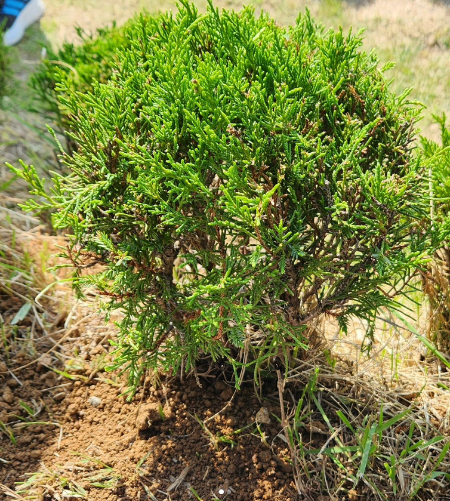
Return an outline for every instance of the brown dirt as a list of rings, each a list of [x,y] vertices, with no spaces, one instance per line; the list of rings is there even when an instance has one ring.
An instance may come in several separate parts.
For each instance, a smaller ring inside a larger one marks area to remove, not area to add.
[[[260,402],[251,386],[238,393],[225,410],[206,424],[208,432],[201,426],[195,417],[203,422],[224,408],[233,394],[233,390],[223,379],[219,368],[212,368],[209,378],[201,378],[201,389],[193,377],[182,383],[178,378],[169,379],[157,386],[147,384],[129,403],[121,394],[123,387],[105,382],[106,375],[101,373],[89,380],[89,366],[78,375],[78,380],[69,382],[41,363],[17,373],[20,383],[10,376],[3,376],[1,383],[3,390],[0,397],[0,419],[14,429],[17,445],[13,444],[4,437],[0,444],[2,459],[8,461],[0,466],[0,481],[13,489],[15,482],[25,481],[24,474],[47,468],[67,477],[88,491],[88,499],[96,501],[147,499],[146,487],[159,499],[192,499],[191,486],[202,499],[211,499],[212,493],[220,499],[225,492],[227,499],[240,500],[258,499],[287,501],[297,499],[285,442],[276,438],[281,430],[275,418],[271,416],[271,424],[260,424],[268,442],[265,446],[256,430],[255,417],[262,405],[276,415],[280,414],[276,399]],[[103,462],[120,478],[115,489],[94,488],[87,479],[100,468],[93,460],[84,469],[77,454]],[[41,499],[52,499],[53,490],[61,492],[61,485],[50,475],[40,493],[49,492]],[[19,402],[26,402],[30,405],[33,400],[43,407],[39,416],[31,419]],[[49,422],[20,428],[18,417],[32,421]],[[184,471],[185,476],[178,487],[171,487]],[[27,362],[19,357],[17,362]]]

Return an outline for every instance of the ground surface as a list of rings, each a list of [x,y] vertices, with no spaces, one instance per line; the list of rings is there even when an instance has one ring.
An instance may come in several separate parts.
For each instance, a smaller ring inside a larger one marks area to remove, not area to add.
[[[15,431],[17,444],[2,444],[2,458],[10,462],[0,467],[0,479],[11,487],[27,473],[40,470],[42,475],[34,488],[34,493],[47,491],[51,500],[54,494],[63,492],[61,477],[68,478],[67,490],[86,492],[86,498],[91,500],[148,499],[149,490],[158,499],[193,499],[192,486],[202,499],[210,499],[212,494],[221,497],[221,488],[230,500],[277,499],[286,501],[295,499],[295,488],[285,443],[276,437],[280,430],[278,425],[261,425],[271,446],[263,444],[254,424],[255,417],[261,405],[251,387],[242,392],[222,414],[207,424],[209,432],[222,438],[212,439],[195,418],[203,421],[222,409],[234,393],[223,380],[216,380],[217,371],[212,371],[210,379],[202,379],[202,388],[192,379],[183,383],[176,379],[164,383],[157,389],[150,386],[130,403],[120,396],[122,385],[108,381],[102,373],[86,382],[88,371],[79,371],[80,378],[72,382],[57,377],[42,365],[22,371],[20,382],[10,378],[3,386],[3,399],[9,401],[11,392],[15,398],[9,403],[1,402],[3,422],[13,415],[28,416],[19,402],[35,402],[44,407],[37,419],[45,422]],[[113,489],[95,488],[95,481],[105,485],[109,482]],[[265,402],[268,411],[278,409],[276,405]],[[179,486],[172,486],[181,475]]]
[[[16,316],[25,302],[20,282],[32,283],[36,293],[53,280],[47,269],[55,243],[36,222],[11,213],[26,194],[23,186],[16,183],[0,195],[4,232],[0,234],[0,258],[6,244],[17,253],[15,265],[31,270],[18,273],[16,293],[9,292],[0,294],[1,333],[0,368],[0,483],[7,486],[0,498],[54,500],[81,497],[85,499],[117,501],[148,499],[246,500],[299,500],[286,439],[282,431],[279,395],[276,381],[256,390],[250,379],[242,392],[233,396],[229,378],[220,366],[205,361],[197,380],[192,376],[185,381],[164,376],[148,381],[130,403],[121,395],[125,388],[124,379],[117,374],[104,372],[113,331],[89,305],[77,305],[62,288],[56,296],[58,301],[46,303],[19,320]],[[266,8],[280,23],[291,23],[306,4],[325,26],[366,28],[366,50],[376,47],[382,61],[396,60],[397,68],[391,71],[396,91],[414,85],[413,97],[428,106],[423,123],[424,134],[436,138],[437,128],[432,124],[431,113],[450,112],[450,3],[420,0],[320,1],[283,0],[279,2],[253,2],[256,8]],[[374,358],[367,360],[359,352],[361,337],[357,328],[352,339],[343,340],[326,329],[334,350],[347,360],[340,373],[323,384],[323,412],[306,408],[301,429],[302,445],[306,449],[322,448],[330,438],[330,425],[346,445],[356,446],[355,436],[347,436],[328,391],[331,387],[336,393],[349,395],[355,421],[365,427],[367,419],[378,419],[371,397],[390,401],[386,409],[404,410],[411,405],[422,419],[424,438],[432,429],[446,436],[450,428],[449,375],[440,365],[418,365],[421,354],[414,341],[387,330],[386,337],[381,330]],[[11,51],[16,81],[0,123],[0,159],[16,163],[18,158],[37,164],[43,171],[58,167],[54,145],[43,129],[52,119],[29,111],[38,105],[27,85],[28,77],[41,58],[41,46],[75,39],[74,26],[79,25],[90,31],[116,20],[121,23],[144,6],[153,13],[174,4],[132,0],[105,3],[92,0],[46,0],[47,12],[41,23],[30,29],[22,43]],[[320,501],[376,499],[366,483],[361,482],[355,490],[345,482],[329,496],[327,482],[336,476],[326,455],[306,463],[308,475],[302,474],[305,495]],[[405,481],[392,499],[408,499],[406,492],[415,479],[404,464]],[[437,498],[446,491],[435,482],[419,499]],[[298,402],[308,377],[286,393],[293,402]],[[374,477],[385,478],[383,459],[372,464]],[[313,375],[320,362],[311,361],[301,374]],[[22,238],[27,233],[27,249],[15,248],[16,235]],[[0,165],[0,186],[12,176]],[[406,430],[395,428],[393,435],[399,442]],[[240,2],[218,2],[222,6],[240,8]],[[14,484],[30,479],[18,494]],[[432,457],[420,466],[426,471]],[[2,329],[15,323],[15,329]],[[353,469],[351,461],[344,467]],[[328,424],[324,414],[332,418]]]

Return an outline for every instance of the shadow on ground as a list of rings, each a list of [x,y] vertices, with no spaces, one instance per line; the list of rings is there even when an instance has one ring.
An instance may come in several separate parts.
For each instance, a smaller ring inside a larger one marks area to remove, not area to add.
[[[345,3],[354,8],[361,8],[369,5],[373,3],[374,3],[375,0],[344,0]]]
[[[450,7],[450,0],[431,0],[431,3],[433,4],[440,5],[438,4],[444,5]]]

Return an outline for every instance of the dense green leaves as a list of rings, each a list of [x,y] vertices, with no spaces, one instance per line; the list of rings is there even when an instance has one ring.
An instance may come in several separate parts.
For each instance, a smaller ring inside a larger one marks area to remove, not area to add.
[[[237,372],[242,365],[260,366],[279,356],[287,365],[293,353],[306,345],[301,333],[310,322],[324,314],[336,317],[344,329],[352,314],[367,321],[369,335],[378,307],[392,305],[394,296],[404,290],[412,273],[425,264],[442,235],[428,225],[430,201],[427,171],[420,156],[410,154],[418,112],[406,97],[392,95],[374,56],[360,52],[361,37],[319,29],[307,14],[299,17],[295,26],[282,28],[264,14],[257,18],[250,8],[238,13],[216,10],[210,5],[206,14],[200,15],[192,5],[183,2],[177,15],[143,16],[128,25],[121,33],[126,38],[106,82],[89,82],[93,92],[74,92],[74,80],[61,78],[58,88],[61,109],[65,110],[76,152],[62,157],[71,174],[55,176],[49,204],[55,206],[54,225],[72,230],[70,256],[75,268],[75,285],[79,291],[92,284],[105,297],[108,308],[123,311],[116,365],[125,364],[135,382],[147,367],[190,368],[203,353],[229,360]],[[45,193],[32,168],[20,171],[41,195]],[[84,273],[97,263],[96,273]]]
[[[78,44],[66,43],[56,52],[50,46],[44,47],[47,55],[31,78],[31,86],[35,89],[40,104],[44,104],[52,114],[58,116],[59,124],[63,127],[67,126],[67,116],[68,110],[63,107],[60,102],[61,90],[57,88],[63,85],[72,91],[88,92],[92,90],[94,82],[107,82],[112,73],[114,65],[117,60],[116,53],[118,48],[125,49],[129,46],[129,42],[124,33],[128,26],[118,28],[114,25],[110,28],[98,29],[95,37],[84,32],[81,28],[77,28],[77,33],[80,39]]]
[[[433,191],[437,199],[436,208],[438,212],[442,212],[446,214],[450,214],[450,130],[447,125],[445,114],[441,117],[435,117],[436,123],[440,126],[441,138],[441,145],[432,140],[421,137],[422,147],[425,157],[431,160],[433,184]]]
[[[428,297],[430,309],[429,335],[439,348],[447,352],[450,348],[450,238],[446,239],[435,254],[434,262],[429,268],[428,273],[422,273],[423,288]],[[429,161],[431,166],[432,190],[434,197],[431,203],[431,210],[434,224],[440,226],[442,220],[450,222],[450,130],[447,125],[445,114],[441,117],[434,117],[441,128],[441,144],[422,137],[422,147],[424,155]]]

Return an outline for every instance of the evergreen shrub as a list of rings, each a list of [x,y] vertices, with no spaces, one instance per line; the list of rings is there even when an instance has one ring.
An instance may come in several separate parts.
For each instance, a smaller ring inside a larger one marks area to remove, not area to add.
[[[437,345],[439,349],[450,352],[450,244],[448,240],[436,251],[433,261],[426,272],[422,274],[424,290],[430,303],[429,316],[429,336]],[[450,219],[450,130],[446,123],[446,116],[434,117],[439,125],[441,133],[441,144],[422,136],[421,141],[425,158],[430,160],[432,172],[434,201],[432,207],[438,225],[440,220]]]
[[[447,119],[444,113],[441,117],[437,116],[433,117],[440,129],[441,140],[440,144],[432,140],[422,136],[421,139],[421,145],[425,158],[430,159],[430,167],[432,171],[433,191],[437,202],[434,203],[436,213],[450,214],[450,129],[447,124]]]
[[[408,94],[393,95],[374,54],[361,53],[361,36],[323,30],[305,13],[291,28],[279,27],[266,13],[256,17],[249,7],[238,13],[216,10],[211,4],[203,15],[191,4],[183,1],[177,13],[137,19],[124,32],[127,39],[106,82],[89,82],[93,92],[75,93],[63,79],[57,90],[68,117],[69,135],[78,146],[74,154],[61,153],[70,175],[55,174],[50,193],[30,165],[17,170],[47,202],[29,202],[29,210],[54,209],[54,227],[71,231],[67,255],[75,268],[74,285],[79,293],[93,285],[104,298],[106,308],[123,312],[114,367],[128,368],[132,383],[148,368],[191,369],[202,355],[229,361],[237,374],[243,366],[254,369],[268,366],[276,358],[287,366],[299,350],[306,348],[305,328],[324,314],[337,319],[344,330],[353,315],[367,323],[369,340],[379,307],[396,307],[394,296],[406,290],[412,274],[426,264],[439,237],[429,224],[429,185],[422,157],[411,153],[419,111],[408,99]]]

